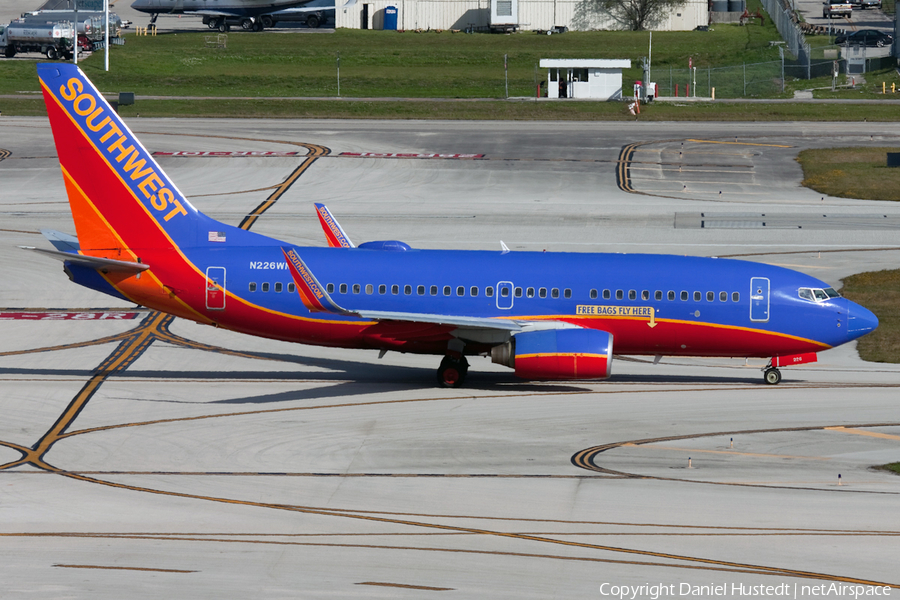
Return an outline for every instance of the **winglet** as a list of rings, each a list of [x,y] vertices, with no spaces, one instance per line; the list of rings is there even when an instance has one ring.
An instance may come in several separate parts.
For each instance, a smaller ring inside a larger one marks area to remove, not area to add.
[[[326,312],[338,314],[352,314],[332,301],[330,297],[294,249],[288,249],[281,247],[286,259],[292,276],[297,286],[298,292],[304,305],[312,312]]]
[[[330,247],[354,248],[355,247],[346,235],[337,221],[324,204],[316,203],[315,206],[320,223],[325,233],[326,238]]]

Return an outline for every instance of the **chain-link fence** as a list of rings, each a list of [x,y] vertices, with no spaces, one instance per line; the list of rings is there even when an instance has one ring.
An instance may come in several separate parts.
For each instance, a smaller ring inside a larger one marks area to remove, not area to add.
[[[773,20],[779,33],[785,41],[791,54],[796,57],[798,61],[808,62],[810,54],[810,48],[805,40],[804,35],[800,29],[792,12],[784,8],[781,4],[780,0],[761,0],[763,7]]]
[[[688,69],[653,70],[650,80],[656,83],[659,96],[683,96],[712,97],[715,89],[715,98],[734,98],[775,95],[783,92],[783,66],[781,60],[761,63],[749,63],[731,67],[711,67]]]

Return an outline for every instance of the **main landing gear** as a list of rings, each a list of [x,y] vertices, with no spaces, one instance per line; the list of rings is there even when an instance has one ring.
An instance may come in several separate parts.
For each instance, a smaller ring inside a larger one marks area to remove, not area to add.
[[[462,353],[464,348],[464,343],[459,340],[455,339],[448,342],[448,348],[447,353],[441,362],[437,372],[437,380],[440,387],[460,387],[463,383],[465,379],[469,365],[465,357]]]

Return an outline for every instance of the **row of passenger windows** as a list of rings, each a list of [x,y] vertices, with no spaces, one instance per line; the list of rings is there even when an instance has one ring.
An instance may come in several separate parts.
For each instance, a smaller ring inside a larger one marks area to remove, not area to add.
[[[530,287],[523,291],[521,287],[512,288],[508,286],[502,286],[497,293],[502,297],[509,297],[511,293],[518,298],[524,295],[529,298],[537,296],[541,298],[548,298],[548,290],[550,298],[560,298],[560,288],[537,288]],[[434,285],[430,286],[418,285],[415,289],[415,294],[421,296],[429,295],[434,296],[454,296],[454,289],[451,285],[441,287]],[[481,294],[479,286],[472,286],[467,290],[465,286],[456,286],[455,295],[463,298],[467,293],[471,297],[477,297]],[[360,294],[363,288],[359,283],[351,286],[342,282],[337,288],[340,294],[346,294],[352,290],[352,294]],[[413,285],[403,285],[402,290],[403,295],[413,295]],[[401,293],[401,286],[395,284],[390,286],[390,293],[397,296]],[[495,290],[493,286],[487,286],[484,290],[485,297],[494,297]],[[389,293],[387,284],[380,284],[377,289],[378,294],[383,295]],[[368,283],[365,287],[365,293],[371,295],[375,293],[375,286]],[[563,298],[572,298],[572,292],[568,287],[562,290]],[[326,286],[326,290],[329,294],[335,292],[335,284],[329,282]]]
[[[280,293],[283,291],[284,287],[281,282],[276,282],[274,285],[274,293]],[[265,282],[262,283],[260,288],[262,292],[270,292],[270,283]],[[296,292],[296,285],[292,282],[286,286],[289,293]],[[251,282],[249,285],[249,292],[256,292],[258,288],[256,282]]]
[[[560,288],[529,288],[503,286],[499,288],[499,295],[506,298],[512,293],[517,298],[525,297],[530,298],[536,297],[543,298],[560,298]],[[444,296],[454,296],[453,286],[431,286],[417,285],[414,294],[421,296],[427,295],[438,296],[439,292]],[[364,290],[360,284],[339,284],[336,288],[334,283],[328,283],[325,290],[331,295],[337,288],[339,294],[360,294]],[[671,302],[677,299],[687,301],[692,297],[689,291],[681,291],[679,295],[673,290],[664,293],[661,289],[652,293],[655,301],[662,301],[664,297]],[[637,300],[640,293],[640,300],[647,301],[651,298],[651,290],[627,290],[627,300]],[[717,297],[720,302],[728,302],[730,293],[723,291],[719,292],[709,291],[704,294],[707,302],[715,302]],[[601,299],[608,300],[614,296],[616,300],[625,300],[626,291],[603,289]],[[478,297],[481,289],[477,286],[471,286],[468,290],[469,297]],[[459,297],[467,296],[466,286],[456,286],[455,295]],[[403,295],[413,295],[413,285],[403,285],[402,290]],[[401,293],[401,286],[395,284],[390,286],[390,293],[395,296]],[[704,292],[693,291],[693,300],[699,302],[703,300]],[[382,284],[377,287],[378,294],[383,295],[388,293],[388,285]],[[590,299],[598,299],[602,293],[596,289],[590,289]],[[485,296],[494,297],[494,287],[488,285],[484,291]],[[375,286],[368,283],[365,287],[365,293],[371,295],[375,293]],[[572,297],[572,290],[565,287],[562,291],[562,297],[568,299]],[[740,292],[731,292],[731,302],[740,302]]]
[[[549,297],[555,299],[560,297],[560,288],[527,288],[502,286],[499,290],[500,297],[509,297],[511,292],[517,298],[524,296],[528,298],[538,297],[545,298]],[[679,295],[673,289],[666,292],[657,289],[652,295],[654,300],[659,301],[663,300],[674,301],[678,298],[682,301],[688,301],[692,294],[684,289]],[[601,295],[604,300],[614,299],[623,301],[626,297],[626,291],[605,289],[600,292],[596,289],[591,289],[589,293],[590,299],[598,299]],[[800,289],[800,298],[813,300],[813,294],[816,300],[825,299],[818,296],[837,297],[837,292],[830,290],[816,290]],[[707,302],[715,302],[717,297],[719,302],[726,302],[730,299],[728,292],[722,291],[718,292],[709,291],[704,294]],[[440,291],[443,296],[452,296],[454,291],[452,286],[445,286],[441,289],[433,284],[427,290],[429,295],[438,296]],[[361,294],[363,287],[359,284],[350,285],[343,283],[337,287],[340,294],[346,294],[352,290],[352,294]],[[481,289],[477,286],[471,286],[468,290],[469,297],[478,297]],[[640,299],[645,302],[651,299],[651,290],[641,290]],[[456,286],[454,295],[464,297],[467,291],[465,286]],[[627,300],[637,300],[639,292],[635,290],[627,290]],[[703,302],[704,292],[694,291],[692,295],[695,302]],[[401,294],[401,286],[395,284],[390,286],[390,294],[395,295]],[[416,295],[422,296],[426,295],[426,286],[418,285],[415,289]],[[388,285],[380,284],[377,290],[380,295],[388,294]],[[275,293],[281,293],[284,288],[283,283],[277,281],[273,287]],[[487,286],[484,291],[485,297],[494,297],[494,287]],[[413,295],[413,286],[405,285],[402,289],[404,295]],[[371,295],[375,293],[375,286],[368,283],[365,287],[365,293]],[[259,288],[262,292],[270,292],[270,283],[264,281]],[[566,287],[562,292],[562,297],[568,299],[572,297],[572,290]],[[740,302],[740,292],[731,292],[731,302]],[[329,282],[326,287],[328,294],[335,293],[335,284]],[[286,285],[288,293],[296,292],[295,285],[292,281]],[[258,287],[256,282],[250,282],[249,292],[256,292]]]

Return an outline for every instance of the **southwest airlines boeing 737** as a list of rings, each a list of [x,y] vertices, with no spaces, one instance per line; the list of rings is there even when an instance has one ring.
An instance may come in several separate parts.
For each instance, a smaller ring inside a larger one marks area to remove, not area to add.
[[[770,384],[781,381],[779,367],[816,361],[816,353],[851,341],[877,328],[878,320],[870,311],[840,296],[825,282],[789,269],[744,261],[666,255],[416,250],[399,241],[368,242],[355,247],[324,205],[315,205],[330,247],[301,247],[215,221],[193,207],[83,73],[73,64],[42,64],[37,67],[78,237],[48,231],[56,250],[39,250],[63,261],[66,273],[77,284],[180,317],[252,335],[312,345],[443,355],[436,377],[442,386],[461,386],[468,368],[466,355],[487,355],[525,379],[603,379],[609,377],[613,354],[771,358],[763,378]]]

